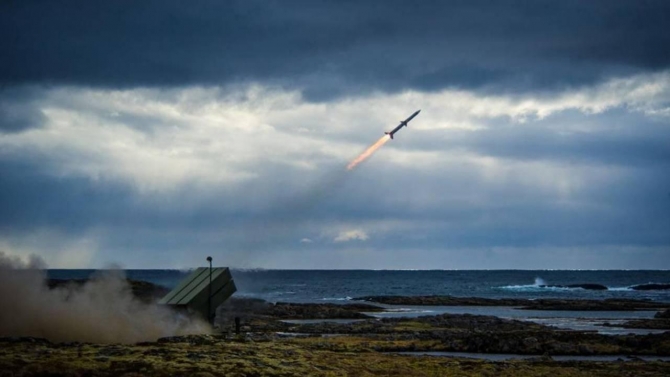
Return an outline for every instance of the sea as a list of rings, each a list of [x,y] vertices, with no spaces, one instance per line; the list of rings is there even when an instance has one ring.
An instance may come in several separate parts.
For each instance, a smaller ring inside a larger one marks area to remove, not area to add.
[[[406,296],[435,295],[447,295],[459,297],[508,298],[537,299],[545,298],[564,299],[641,299],[670,304],[670,290],[634,290],[634,286],[645,284],[670,284],[670,270],[311,270],[230,269],[237,288],[236,297],[259,298],[270,302],[323,303],[345,304],[365,296],[397,295]],[[527,310],[513,307],[380,305],[385,311],[365,313],[377,318],[410,317],[445,314],[460,314],[493,315],[501,318],[528,321],[568,330],[590,331],[608,335],[660,333],[664,330],[640,329],[628,329],[621,327],[603,326],[603,324],[617,325],[633,319],[652,318],[657,312],[653,310],[629,311],[583,311]],[[192,270],[145,270],[129,269],[123,271],[128,278],[147,281],[170,288],[174,287]],[[46,277],[57,279],[84,279],[101,272],[100,270],[75,270],[49,269]],[[587,283],[605,285],[607,290],[594,290],[554,287]]]
[[[670,290],[637,291],[631,288],[637,285],[653,283],[670,284],[670,270],[292,270],[232,269],[231,273],[237,288],[236,296],[260,298],[272,302],[334,302],[347,301],[364,296],[395,295],[409,296],[430,295],[449,295],[459,297],[509,298],[537,299],[544,298],[571,299],[608,299],[612,298],[645,299],[662,302],[670,302]],[[149,270],[129,269],[123,271],[128,278],[147,281],[170,288],[175,287],[179,281],[189,274],[191,270]],[[68,269],[51,269],[47,271],[47,277],[58,279],[80,279],[90,277],[100,270]],[[589,290],[578,288],[549,287],[557,285],[566,285],[592,283],[607,286],[608,290]]]

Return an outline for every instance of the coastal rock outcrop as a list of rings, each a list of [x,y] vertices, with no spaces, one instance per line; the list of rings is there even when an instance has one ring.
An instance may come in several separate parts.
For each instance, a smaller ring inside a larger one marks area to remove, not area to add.
[[[160,285],[145,281],[129,279],[126,280],[134,297],[139,300],[148,303],[157,301],[168,293],[170,289]],[[80,288],[90,280],[87,279],[47,279],[46,284],[49,289],[76,289]]]
[[[330,304],[309,304],[283,303],[279,302],[269,308],[267,314],[279,319],[356,319],[371,318],[370,316],[360,312],[373,312],[383,310],[380,307],[366,304],[346,304],[342,305]]]
[[[494,299],[474,297],[461,297],[434,295],[428,296],[367,296],[354,298],[353,301],[361,301],[372,302],[390,305],[434,306],[522,306],[528,303],[530,300],[520,299]]]
[[[670,309],[668,309],[657,312],[653,318],[639,319],[631,320],[624,322],[620,324],[615,324],[606,323],[602,326],[614,327],[631,328],[649,329],[662,330],[670,330]]]
[[[619,311],[652,310],[670,307],[670,303],[664,303],[647,300],[623,299],[590,300],[572,299],[539,299],[535,300],[523,299],[495,299],[472,297],[434,296],[367,296],[354,299],[362,301],[393,305],[432,306],[509,306],[532,310],[570,310],[603,311],[615,310]]]
[[[239,318],[243,326],[253,325],[253,331],[289,331],[290,325],[277,321],[280,320],[347,319],[355,320],[372,318],[361,312],[374,312],[383,311],[381,307],[374,305],[359,303],[334,304],[326,303],[271,303],[260,299],[240,297],[232,297],[217,309],[216,322],[219,327],[223,329],[235,328],[235,317]]]
[[[641,291],[648,290],[669,290],[670,288],[670,284],[662,283],[651,283],[647,284],[643,284],[632,286],[629,289]]]
[[[667,310],[660,311],[655,314],[654,318],[661,319],[670,319],[670,309],[665,309]]]

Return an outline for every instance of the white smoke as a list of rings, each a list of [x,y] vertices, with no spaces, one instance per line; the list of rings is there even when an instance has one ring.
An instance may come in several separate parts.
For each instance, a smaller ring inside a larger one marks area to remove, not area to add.
[[[107,343],[130,343],[155,340],[160,337],[211,332],[211,327],[204,321],[179,315],[164,307],[154,304],[143,303],[135,298],[123,273],[117,270],[97,274],[81,286],[73,286],[49,289],[46,283],[45,264],[39,257],[31,256],[27,262],[17,257],[8,256],[0,250],[0,300],[4,308],[0,311],[0,336],[27,336],[40,337],[59,342],[71,341]]]

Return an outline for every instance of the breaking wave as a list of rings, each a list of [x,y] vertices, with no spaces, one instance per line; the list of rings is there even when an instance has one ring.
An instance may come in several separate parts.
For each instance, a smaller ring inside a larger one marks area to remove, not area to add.
[[[543,290],[549,289],[550,290],[565,290],[569,288],[561,288],[547,287],[546,281],[540,277],[536,277],[533,284],[519,285],[509,285],[497,287],[495,288],[510,290],[520,290],[524,291]]]
[[[352,297],[347,296],[345,297],[339,297],[331,298],[325,297],[327,298],[323,298],[320,300],[327,301],[347,301],[352,300]]]
[[[548,284],[541,278],[537,276],[533,284],[521,285],[510,285],[495,287],[494,288],[509,290],[524,291],[561,291],[584,290],[603,290],[623,292],[630,291],[657,291],[670,290],[670,283],[658,283],[650,282],[642,284],[635,284],[627,286],[623,286],[613,287],[590,283],[562,285],[556,284]]]
[[[424,309],[410,308],[387,308],[383,310],[385,311],[383,312],[394,313],[431,313],[435,311],[433,310]]]

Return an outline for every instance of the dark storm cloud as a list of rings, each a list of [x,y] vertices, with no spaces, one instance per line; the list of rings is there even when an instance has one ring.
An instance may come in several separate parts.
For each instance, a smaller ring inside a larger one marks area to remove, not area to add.
[[[558,247],[590,247],[596,245],[635,245],[641,247],[665,246],[670,243],[667,229],[670,225],[670,178],[664,173],[667,165],[651,164],[630,169],[603,156],[605,162],[623,173],[601,179],[589,179],[586,186],[571,195],[567,204],[536,186],[525,186],[516,179],[488,181],[467,166],[451,165],[429,170],[388,164],[384,159],[394,152],[388,147],[335,185],[333,175],[326,175],[304,185],[305,172],[267,163],[256,169],[259,178],[231,189],[221,188],[212,193],[188,186],[170,194],[140,195],[127,185],[56,174],[47,157],[15,158],[3,157],[0,169],[4,187],[0,195],[0,236],[30,235],[35,229],[48,228],[72,238],[95,229],[105,229],[105,234],[96,240],[103,251],[97,258],[98,264],[117,258],[132,266],[144,266],[190,255],[207,253],[225,256],[226,263],[246,267],[262,265],[264,256],[283,249],[299,250],[298,240],[304,237],[314,238],[318,249],[345,249],[350,243],[332,244],[333,235],[320,233],[340,223],[366,228],[372,237],[361,246],[392,252],[420,249],[553,246]],[[374,231],[378,221],[397,223],[389,229]],[[338,164],[325,164],[321,170],[334,173],[343,167]],[[562,154],[588,154],[570,145]],[[504,157],[522,160],[527,157],[506,153]],[[555,145],[553,155],[560,155],[561,145]],[[575,143],[587,150],[592,147],[587,143]],[[311,266],[323,267],[316,258]],[[536,155],[530,155],[527,161],[535,161]]]
[[[611,75],[664,68],[670,66],[670,33],[667,28],[668,1],[418,1],[242,1],[236,2],[202,1],[195,3],[176,1],[4,1],[0,7],[0,49],[4,52],[0,64],[0,82],[5,84],[46,83],[123,87],[187,85],[191,84],[216,85],[248,81],[263,81],[303,89],[310,99],[326,99],[346,93],[374,90],[400,90],[408,88],[434,90],[450,86],[501,89],[541,88],[588,83]]]
[[[92,182],[89,178],[73,177],[60,177],[50,174],[49,167],[50,163],[41,157],[36,156],[28,157],[23,155],[21,159],[7,157],[0,159],[0,173],[3,178],[0,193],[0,207],[4,208],[0,215],[0,229],[9,233],[43,227],[53,227],[68,232],[77,232],[100,223],[112,221],[117,217],[132,208],[132,203],[127,189],[110,183],[103,184]]]
[[[146,232],[187,232],[200,229],[210,230],[231,227],[242,232],[241,237],[252,239],[253,235],[262,231],[271,236],[270,230],[280,232],[286,229],[285,224],[298,224],[313,220],[315,215],[321,212],[318,203],[322,199],[327,202],[335,195],[341,175],[337,174],[322,177],[307,187],[295,184],[304,180],[297,171],[285,168],[281,170],[269,161],[256,171],[263,176],[262,181],[252,181],[231,189],[219,188],[213,191],[200,189],[185,184],[167,194],[139,195],[131,184],[110,180],[95,180],[88,177],[59,174],[49,157],[32,155],[11,157],[0,155],[0,175],[3,179],[0,194],[0,231],[6,234],[25,232],[45,227],[69,234],[79,234],[97,227],[104,227],[131,232],[136,229]],[[148,242],[159,242],[153,238]],[[326,216],[325,221],[333,217]]]
[[[40,111],[36,109],[34,103],[39,97],[39,92],[26,87],[16,87],[14,88],[0,88],[0,134],[3,133],[19,132],[30,128],[42,126],[45,121],[45,117]]]
[[[492,184],[467,168],[459,169],[454,167],[422,172],[411,168],[381,167],[377,164],[374,168],[377,173],[352,179],[351,191],[343,196],[350,199],[338,203],[330,209],[346,218],[374,218],[407,222],[408,228],[386,235],[381,242],[388,246],[396,247],[416,245],[411,224],[425,222],[431,230],[427,232],[429,246],[447,245],[454,247],[558,245],[565,246],[608,244],[668,245],[670,237],[665,230],[670,226],[670,177],[661,173],[665,167],[655,166],[644,169],[626,170],[603,179],[586,177],[583,188],[571,194],[565,201],[536,185],[528,186],[516,179],[501,179]],[[397,183],[401,181],[410,183],[398,190]]]
[[[645,168],[664,169],[670,168],[670,130],[665,119],[648,118],[620,109],[615,109],[590,117],[576,111],[563,111],[546,119],[534,121],[532,125],[521,125],[498,120],[494,126],[474,131],[452,130],[433,130],[423,131],[424,135],[418,140],[414,139],[405,145],[404,149],[429,150],[439,151],[448,149],[473,152],[479,155],[513,160],[534,162],[545,161],[559,162],[568,165],[606,165],[645,169]]]

